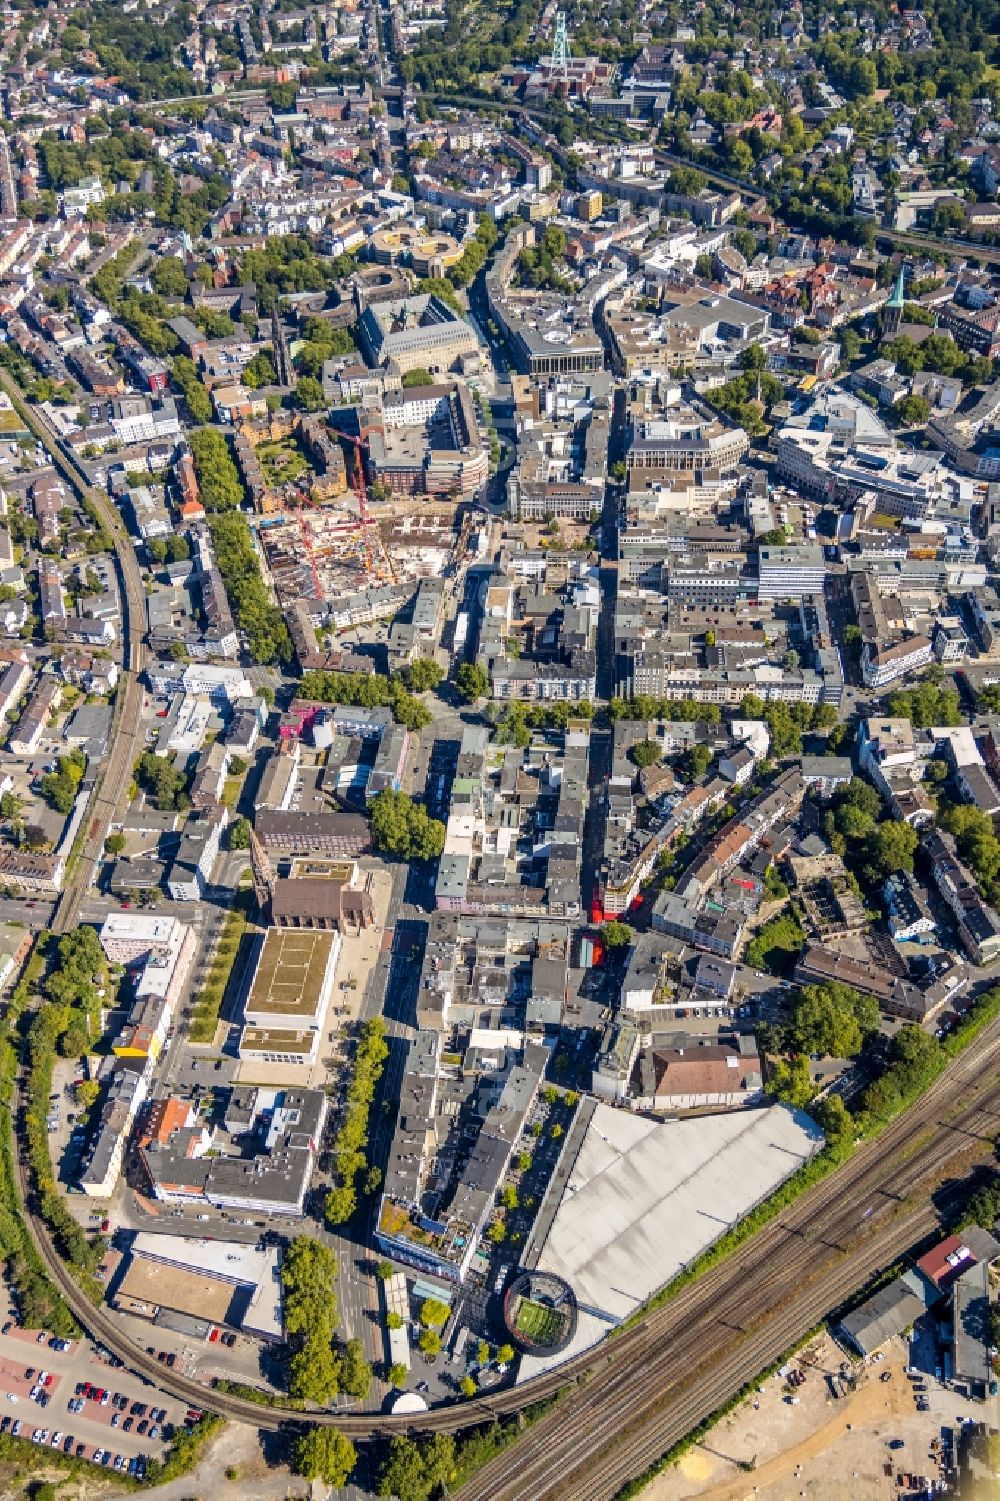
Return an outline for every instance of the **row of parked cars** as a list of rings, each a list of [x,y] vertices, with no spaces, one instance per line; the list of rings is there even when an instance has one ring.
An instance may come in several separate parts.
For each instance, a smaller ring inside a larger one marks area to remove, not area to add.
[[[120,1454],[112,1455],[112,1451],[100,1448],[94,1451],[93,1462],[106,1467],[111,1467],[120,1472],[125,1473],[138,1479],[142,1479],[145,1475],[147,1460],[146,1456],[138,1455],[127,1459]]]
[[[148,1461],[146,1456],[140,1455],[127,1458],[108,1449],[97,1448],[92,1456],[93,1463],[116,1470],[138,1479],[144,1478]],[[35,1444],[61,1450],[67,1455],[86,1459],[86,1442],[77,1440],[73,1434],[64,1434],[58,1429],[50,1433],[47,1428],[42,1427],[32,1430],[31,1441]],[[22,1422],[5,1415],[0,1421],[0,1433],[9,1433],[16,1438],[22,1435]]]
[[[54,1335],[50,1336],[43,1330],[36,1335],[36,1343],[45,1345],[55,1351],[63,1353],[69,1351],[72,1346],[72,1341]],[[7,1336],[16,1327],[13,1320],[7,1320],[0,1328],[0,1333]]]
[[[131,1402],[126,1395],[120,1392],[111,1393],[86,1381],[79,1381],[76,1386],[74,1397],[69,1400],[67,1407],[72,1414],[82,1412],[86,1400],[90,1400],[103,1407],[110,1405],[115,1409],[111,1418],[111,1427],[116,1428],[121,1427],[123,1432],[131,1432],[134,1426],[139,1435],[146,1436],[155,1441],[162,1436],[167,1440],[173,1434],[172,1426],[166,1423],[167,1413],[165,1408],[150,1405],[137,1399]]]

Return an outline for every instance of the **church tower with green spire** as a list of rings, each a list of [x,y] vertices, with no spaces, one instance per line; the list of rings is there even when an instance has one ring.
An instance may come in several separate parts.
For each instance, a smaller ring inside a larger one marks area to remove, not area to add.
[[[891,297],[885,305],[883,315],[883,338],[892,339],[898,332],[904,307],[904,269],[901,263],[897,280]]]

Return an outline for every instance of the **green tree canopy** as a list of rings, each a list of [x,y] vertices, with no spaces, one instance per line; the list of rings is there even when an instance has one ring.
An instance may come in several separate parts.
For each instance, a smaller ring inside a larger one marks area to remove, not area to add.
[[[285,1252],[281,1270],[286,1331],[291,1334],[307,1333],[318,1324],[335,1323],[337,1318],[335,1292],[338,1263],[334,1252],[323,1243],[310,1236],[297,1236]]]
[[[690,780],[696,780],[703,776],[712,760],[712,752],[706,745],[697,744],[690,747],[683,755],[680,763],[684,774]]]
[[[366,1400],[369,1396],[372,1378],[372,1369],[366,1358],[363,1342],[356,1337],[347,1341],[341,1353],[340,1366],[340,1387],[343,1392],[360,1400]]]
[[[631,746],[629,754],[634,763],[641,769],[648,767],[656,763],[660,758],[661,753],[660,748],[655,742],[645,738]]]
[[[321,1328],[307,1336],[291,1355],[288,1367],[288,1389],[292,1397],[325,1405],[339,1393],[340,1363],[332,1348],[329,1329]]]
[[[426,1298],[421,1306],[420,1315],[421,1322],[425,1327],[440,1329],[447,1322],[450,1312],[448,1305],[441,1300],[433,1298]]]
[[[895,871],[912,871],[914,854],[920,839],[912,825],[898,821],[887,820],[877,825],[867,837],[865,843],[865,871],[872,880],[881,880]]]
[[[796,1047],[806,1053],[837,1058],[853,1058],[859,1053],[866,1037],[878,1030],[879,1012],[875,1000],[839,982],[827,982],[822,984],[803,987],[795,1002],[792,1021],[792,1034]]]
[[[298,381],[294,395],[296,404],[307,412],[318,412],[328,405],[323,391],[322,382],[314,377],[303,375]]]
[[[801,1056],[791,1059],[779,1059],[774,1063],[766,1087],[766,1093],[773,1099],[800,1109],[808,1106],[816,1091],[811,1079],[807,1059]]]
[[[627,946],[631,942],[633,935],[633,931],[627,923],[614,919],[603,924],[600,931],[605,944],[608,949],[614,949]]]
[[[439,1354],[442,1347],[441,1337],[435,1330],[426,1328],[421,1331],[418,1340],[418,1346],[422,1353],[431,1357]]]
[[[176,256],[164,256],[155,262],[150,275],[154,291],[164,297],[184,298],[188,289],[188,279],[182,263]]]
[[[805,945],[805,934],[793,914],[789,912],[782,912],[763,925],[749,944],[747,950],[747,962],[753,968],[775,974],[779,974],[786,970]]]
[[[439,858],[444,846],[445,828],[443,823],[430,817],[423,806],[414,802],[408,794],[387,790],[375,796],[371,804],[371,825],[374,844],[379,851],[407,860],[432,860]]]
[[[296,1439],[293,1452],[295,1472],[309,1479],[320,1479],[335,1489],[345,1486],[355,1466],[357,1457],[354,1445],[337,1429],[329,1427],[313,1427]]]
[[[455,1441],[451,1435],[442,1433],[420,1442],[398,1435],[393,1437],[379,1474],[377,1490],[378,1497],[394,1497],[396,1501],[428,1501],[440,1486],[449,1484],[454,1475],[455,1463]]]
[[[234,820],[229,829],[229,839],[230,847],[235,850],[244,850],[249,848],[252,826],[247,818],[241,816]]]
[[[354,1215],[357,1205],[356,1191],[352,1184],[342,1184],[332,1187],[327,1193],[324,1200],[324,1219],[328,1227],[335,1227],[347,1223]]]
[[[468,702],[472,702],[478,698],[488,696],[490,691],[490,681],[486,669],[477,664],[464,662],[459,665],[456,675],[456,683],[459,690]]]
[[[444,669],[432,658],[421,657],[406,665],[400,674],[410,691],[416,693],[424,692],[437,687],[444,677]]]

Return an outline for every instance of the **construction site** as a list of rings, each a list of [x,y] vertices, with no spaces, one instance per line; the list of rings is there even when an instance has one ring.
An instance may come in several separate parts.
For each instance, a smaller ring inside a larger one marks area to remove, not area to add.
[[[350,486],[316,504],[302,503],[301,493],[285,498],[294,503],[269,511],[259,522],[259,535],[267,564],[280,604],[286,606],[297,600],[321,602],[341,599],[382,587],[405,584],[443,575],[461,558],[468,543],[470,512],[461,499],[428,498],[409,495],[370,501],[366,482],[364,442],[349,433],[337,433],[335,437],[349,446],[347,470]]]

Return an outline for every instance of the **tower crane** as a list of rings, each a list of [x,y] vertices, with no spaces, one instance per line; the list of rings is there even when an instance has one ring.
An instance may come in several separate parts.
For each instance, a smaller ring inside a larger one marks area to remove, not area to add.
[[[354,482],[353,487],[358,500],[366,568],[369,573],[373,567],[371,549],[369,545],[367,532],[370,527],[377,527],[377,523],[369,512],[365,468],[365,443],[362,438],[350,432],[339,429],[333,429],[337,436],[350,444],[354,451]],[[397,571],[387,548],[382,548],[394,583],[398,581]]]

